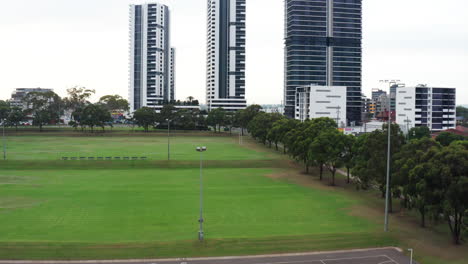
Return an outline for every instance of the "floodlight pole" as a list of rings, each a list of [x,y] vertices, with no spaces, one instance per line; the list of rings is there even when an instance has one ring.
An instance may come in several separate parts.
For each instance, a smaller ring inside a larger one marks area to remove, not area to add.
[[[3,123],[3,127],[2,125],[3,129],[2,135],[3,147],[3,160],[6,160],[6,144],[5,129],[5,124],[6,120],[4,118]]]
[[[391,144],[391,111],[390,96],[388,99],[388,128],[388,142],[387,165],[386,186],[386,191],[385,212],[385,220],[384,231],[387,232],[389,231],[388,227],[389,223],[389,213],[390,183],[390,174]]]
[[[168,152],[167,150],[168,156],[168,161],[170,161],[170,124],[171,120],[167,119],[168,125],[168,138],[167,136],[168,142]]]
[[[200,152],[200,208],[199,224],[199,228],[198,237],[200,242],[202,242],[204,240],[203,221],[204,223],[203,214],[203,152],[206,151],[206,147],[197,147],[196,151]]]

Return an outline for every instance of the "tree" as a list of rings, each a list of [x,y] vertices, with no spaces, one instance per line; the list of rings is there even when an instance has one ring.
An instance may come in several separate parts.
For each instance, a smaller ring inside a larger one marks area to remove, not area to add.
[[[410,141],[409,143],[403,146],[400,152],[395,155],[395,167],[399,168],[393,175],[394,184],[400,188],[404,201],[404,206],[409,209],[416,208],[420,214],[421,218],[421,226],[426,227],[426,215],[432,205],[436,203],[438,198],[435,195],[435,188],[438,181],[437,178],[430,178],[426,173],[428,169],[424,163],[430,160],[441,147],[439,143],[430,138],[423,137],[423,138]]]
[[[100,104],[88,104],[83,110],[81,117],[80,123],[82,126],[86,126],[90,127],[92,132],[94,131],[94,127],[100,127],[104,130],[106,124],[110,123],[112,120],[112,118],[109,112],[106,108],[106,107]]]
[[[285,117],[280,114],[276,113],[269,114],[269,113],[259,112],[248,125],[248,129],[254,138],[260,140],[264,145],[268,140],[270,148],[272,143],[273,139],[268,137],[269,132],[275,122]]]
[[[269,136],[273,141],[275,144],[276,150],[278,150],[278,144],[279,142],[283,143],[283,152],[286,153],[286,135],[287,133],[295,128],[299,122],[298,120],[294,119],[293,119],[282,118],[275,122],[274,122],[272,127],[270,131],[269,132]]]
[[[18,125],[24,120],[26,116],[24,112],[21,108],[15,107],[11,108],[11,109],[7,118],[7,122],[9,126],[15,126],[16,131],[18,131]]]
[[[119,95],[107,95],[100,98],[99,103],[100,104],[104,105],[105,107],[108,111],[122,111],[126,112],[129,111],[129,102],[125,99],[123,98]]]
[[[188,96],[187,99],[191,104],[195,98],[192,96]]]
[[[311,147],[312,156],[316,156],[318,160],[325,165],[328,170],[332,173],[332,180],[331,185],[334,186],[335,184],[335,179],[336,171],[343,163],[343,155],[344,153],[346,136],[337,130],[325,130],[318,135],[314,140]]]
[[[82,109],[90,102],[88,101],[92,95],[95,94],[95,90],[76,86],[71,88],[67,89],[68,97],[64,99],[65,105],[67,109],[74,111],[81,108]]]
[[[133,117],[133,118],[138,126],[144,128],[145,132],[149,132],[149,127],[154,125],[157,121],[157,117],[156,113],[153,108],[146,107],[142,107],[134,112]]]
[[[429,128],[425,126],[420,126],[422,127],[415,127],[409,130],[408,136],[409,140],[425,138],[430,138],[431,136],[431,132]]]
[[[350,181],[350,171],[353,166],[354,168],[355,162],[355,158],[357,154],[356,149],[357,148],[356,143],[356,137],[353,135],[348,135],[344,137],[343,148],[344,146],[343,153],[343,158],[342,156],[344,166],[346,167],[347,173],[347,182],[349,185]]]
[[[441,145],[445,146],[449,146],[452,142],[462,140],[466,140],[466,138],[464,136],[458,135],[448,132],[442,132],[436,137],[436,141],[438,141]]]
[[[4,121],[8,116],[11,110],[9,103],[5,101],[0,100],[0,121]]]
[[[436,187],[434,193],[439,195],[438,212],[442,212],[448,224],[455,244],[460,244],[465,214],[468,209],[468,148],[463,144],[454,144],[445,147],[426,163],[427,169],[426,173],[428,177],[440,179]]]
[[[175,106],[170,104],[165,104],[167,105],[164,105],[159,114],[158,116],[157,114],[157,122],[164,123],[168,122],[166,121],[168,120],[172,120],[170,121],[177,119],[177,110]]]
[[[218,108],[211,110],[208,115],[207,120],[208,125],[210,125],[214,127],[215,131],[221,132],[221,126],[223,126],[226,120],[226,111],[222,108]]]
[[[379,186],[383,198],[385,197],[386,187],[388,140],[388,125],[384,125],[382,130],[377,130],[364,136],[362,141],[358,139],[360,146],[356,147],[360,157],[356,157],[356,164],[352,171],[353,175],[358,178],[360,187],[364,188],[368,188],[372,182],[376,182]],[[393,163],[395,154],[399,152],[405,141],[403,134],[397,124],[392,124],[391,129],[391,169],[395,171],[395,167]],[[392,188],[393,184],[391,172],[390,179],[390,200],[392,199]],[[390,202],[390,207],[389,211],[393,212],[392,203]]]
[[[246,129],[251,121],[252,121],[257,114],[261,111],[262,107],[259,105],[251,105],[246,108],[247,109],[241,110],[236,112],[235,118],[236,126],[239,126],[241,129],[241,134],[244,135],[244,129]]]
[[[60,116],[60,109],[62,104],[61,99],[58,95],[51,91],[47,92],[31,92],[26,95],[25,100],[27,105],[28,111],[32,114],[33,118],[33,124],[39,126],[40,131],[42,131],[42,127],[50,123],[54,120],[58,120]]]

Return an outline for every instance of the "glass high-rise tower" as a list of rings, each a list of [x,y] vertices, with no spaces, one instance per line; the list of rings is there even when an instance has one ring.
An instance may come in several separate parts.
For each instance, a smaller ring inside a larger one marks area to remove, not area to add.
[[[129,101],[132,111],[136,110],[142,107],[161,108],[163,104],[175,100],[175,76],[174,72],[175,62],[175,50],[170,45],[170,12],[168,6],[156,3],[148,3],[140,5],[130,5],[130,38]]]
[[[246,26],[245,22],[246,16],[246,0],[208,0],[207,27],[207,64],[206,97],[209,110],[221,107],[229,111],[234,111],[246,108],[245,91],[245,62]]]
[[[284,91],[285,115],[294,119],[296,87],[312,85],[327,86],[347,86],[347,122],[360,122],[362,105],[361,94],[362,47],[361,43],[362,37],[362,0],[285,0],[285,87]]]

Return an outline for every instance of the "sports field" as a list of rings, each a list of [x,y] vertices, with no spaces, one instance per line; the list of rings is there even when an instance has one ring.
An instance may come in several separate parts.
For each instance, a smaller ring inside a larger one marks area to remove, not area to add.
[[[324,181],[319,183],[315,169],[308,176],[285,155],[260,145],[245,137],[241,146],[236,136],[204,133],[180,133],[171,137],[171,161],[167,161],[167,138],[164,133],[138,134],[107,133],[90,136],[76,132],[26,133],[10,133],[7,138],[7,161],[0,161],[0,259],[28,259],[32,260],[69,259],[114,259],[225,256],[332,250],[392,246],[415,249],[417,259],[426,264],[464,264],[467,246],[453,247],[444,224],[423,230],[418,225],[417,216],[403,212],[390,217],[391,233],[382,233],[383,203],[378,193],[357,191],[354,186],[338,181],[339,187],[327,187],[327,174]],[[206,239],[202,244],[197,240],[199,209],[199,153],[194,150],[198,146],[205,146],[209,149],[204,154],[204,210]],[[147,160],[91,160],[63,161],[61,157],[147,157]]]
[[[146,157],[151,160],[167,160],[168,139],[163,135],[149,137],[147,136],[128,136],[124,137],[114,136],[110,137],[102,136],[90,137],[86,136],[80,137],[60,136],[56,137],[52,136],[26,136],[8,137],[7,147],[9,160],[42,160],[47,161],[60,159],[63,157]],[[179,136],[170,138],[170,155],[172,160],[199,160],[199,154],[194,150],[198,146],[208,146],[210,150],[204,153],[205,160],[258,160],[271,158],[267,153],[259,151],[253,151],[239,146],[238,141],[231,139],[226,141],[226,137],[214,136],[210,137],[192,136]]]
[[[160,136],[108,137],[9,136],[7,150],[8,160],[0,163],[0,259],[86,259],[164,257],[231,255],[319,249],[340,249],[392,244],[393,239],[377,233],[378,225],[366,219],[350,215],[348,210],[358,202],[344,195],[305,187],[279,179],[274,175],[287,173],[289,169],[283,155],[246,145],[239,145],[237,137],[171,137],[171,162],[167,162],[167,137]],[[199,203],[199,154],[195,150],[195,146],[206,146],[204,176],[204,213],[206,242],[197,242]],[[148,161],[61,161],[62,156],[90,157],[147,156]]]

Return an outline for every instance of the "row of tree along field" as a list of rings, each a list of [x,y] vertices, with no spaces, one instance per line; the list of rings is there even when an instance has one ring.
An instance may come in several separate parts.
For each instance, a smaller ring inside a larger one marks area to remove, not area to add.
[[[398,125],[391,124],[391,174],[390,197],[400,200],[403,208],[417,211],[420,215],[421,227],[426,227],[428,222],[437,223],[444,221],[448,224],[455,244],[460,244],[468,235],[468,142],[466,138],[448,133],[441,133],[436,139],[432,139],[428,128],[424,127],[412,128],[408,138],[404,136]],[[330,184],[335,186],[335,174],[339,168],[347,168],[347,183],[354,182],[358,189],[378,188],[384,199],[386,186],[388,124],[384,125],[381,130],[359,136],[345,135],[339,131],[334,120],[327,118],[314,119],[303,122],[285,118],[281,115],[260,112],[258,106],[251,106],[243,113],[250,118],[245,126],[253,138],[264,144],[282,151],[304,165],[307,173],[312,165],[320,169],[320,180],[322,180],[324,170],[330,170],[331,176]]]
[[[70,120],[69,125],[76,128],[80,127],[83,130],[90,128],[92,132],[97,127],[105,128],[105,126],[112,126],[113,120],[111,113],[127,113],[129,110],[129,102],[118,95],[108,95],[101,97],[97,103],[92,103],[88,100],[96,91],[82,87],[75,87],[67,90],[67,97],[62,98],[53,92],[29,92],[23,99],[23,107],[13,107],[6,101],[0,101],[0,120],[4,125],[18,128],[25,120],[32,119],[33,125],[38,126],[41,132],[44,125],[59,124],[61,116],[65,114],[69,114]],[[174,101],[166,103],[173,105],[184,105],[188,106],[200,104],[193,97],[189,97],[187,102]],[[190,123],[189,120],[181,120],[180,124]],[[190,113],[181,113],[181,116],[189,117]],[[131,117],[128,122],[133,123]],[[199,114],[195,112],[193,115]]]
[[[233,112],[226,111],[222,108],[213,109],[213,110],[209,112],[192,109],[177,109],[172,105],[164,105],[160,113],[156,113],[153,108],[144,107],[134,112],[133,116],[133,120],[138,126],[143,127],[145,131],[149,131],[152,128],[167,128],[168,125],[175,129],[190,130],[208,130],[211,126],[214,131],[219,133],[223,129],[231,133],[233,128],[241,128],[243,133],[251,119],[260,111],[261,107],[257,105],[251,106],[245,110]]]

